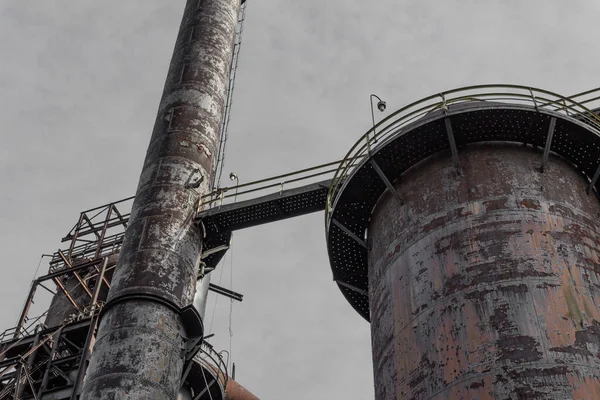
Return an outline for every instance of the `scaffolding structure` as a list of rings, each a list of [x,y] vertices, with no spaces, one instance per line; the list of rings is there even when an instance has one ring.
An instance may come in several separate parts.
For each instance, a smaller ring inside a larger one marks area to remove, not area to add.
[[[77,223],[62,240],[66,247],[56,251],[51,257],[47,274],[34,279],[28,296],[16,325],[0,333],[0,399],[46,399],[57,400],[78,398],[94,343],[97,326],[129,218],[129,210],[133,197],[81,212]],[[202,341],[191,353],[181,382],[187,382],[198,400],[221,398],[229,376],[224,358],[208,342]],[[40,289],[49,292],[54,298],[39,314],[31,312]],[[213,291],[241,301],[241,295],[213,285]]]
[[[51,400],[78,399],[94,342],[96,330],[128,224],[133,196],[81,212],[75,225],[62,239],[63,247],[50,255],[47,273],[33,280],[28,296],[15,326],[0,333],[0,399],[47,399]],[[205,246],[202,256],[206,272],[215,269],[227,250],[233,231],[324,210],[326,197],[332,175],[339,165],[337,161],[227,188],[220,188],[202,197],[201,209],[194,220],[205,231]],[[220,399],[228,381],[227,362],[204,338],[190,350],[182,378],[193,391],[195,400]],[[242,302],[243,295],[211,283],[209,291]],[[51,302],[44,298],[44,294],[53,296]]]

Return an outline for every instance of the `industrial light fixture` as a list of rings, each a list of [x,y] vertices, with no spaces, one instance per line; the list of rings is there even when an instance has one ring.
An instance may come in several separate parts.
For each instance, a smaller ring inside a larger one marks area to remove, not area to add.
[[[375,144],[377,141],[375,126],[374,113],[373,99],[375,98],[378,100],[377,105],[377,107],[380,112],[384,112],[386,108],[386,102],[383,100],[378,96],[374,94],[370,95],[371,114],[372,114],[373,137]]]
[[[371,110],[373,115],[373,99],[375,98],[378,100],[377,105],[377,107],[380,112],[384,112],[386,108],[387,105],[385,101],[383,100],[378,96],[374,94],[370,94]],[[373,117],[373,123],[374,121],[374,115]]]
[[[235,181],[236,182],[235,187],[235,191],[234,202],[237,201],[237,196],[239,188],[239,179],[237,175],[235,173],[231,172],[230,171],[229,177],[231,181]]]

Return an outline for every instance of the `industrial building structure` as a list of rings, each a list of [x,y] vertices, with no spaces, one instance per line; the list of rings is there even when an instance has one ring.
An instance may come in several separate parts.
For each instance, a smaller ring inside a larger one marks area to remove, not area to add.
[[[210,346],[202,324],[208,291],[242,301],[242,295],[210,283],[210,275],[228,249],[232,231],[324,210],[327,245],[334,280],[347,300],[371,325],[376,399],[600,399],[600,242],[598,184],[600,173],[600,119],[594,111],[600,89],[566,97],[544,90],[512,85],[483,85],[448,91],[425,98],[390,114],[365,134],[342,160],[229,188],[215,187],[215,175],[220,172],[228,114],[245,2],[238,0],[188,0],[136,196],[82,212],[73,229],[62,239],[66,246],[52,255],[48,273],[34,281],[18,323],[0,336],[0,399],[250,399],[255,397],[236,383],[222,353]],[[50,306],[39,315],[30,315],[34,298],[42,288],[54,294]]]

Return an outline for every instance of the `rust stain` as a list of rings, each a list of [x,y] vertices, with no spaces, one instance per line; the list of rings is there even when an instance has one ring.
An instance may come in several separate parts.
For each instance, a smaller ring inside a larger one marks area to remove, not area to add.
[[[585,182],[571,166],[556,158],[544,174],[532,172],[531,166],[539,162],[537,154],[512,146],[479,146],[464,149],[461,154],[462,175],[452,175],[452,161],[439,156],[407,172],[398,187],[405,200],[405,210],[391,200],[382,199],[374,211],[369,229],[370,245],[369,278],[376,399],[592,399],[600,397],[600,237],[596,222],[600,207],[598,200],[564,183],[585,187]]]
[[[530,199],[525,199],[519,202],[520,207],[521,206],[530,209],[536,210],[540,210],[541,208],[540,203],[538,200]]]

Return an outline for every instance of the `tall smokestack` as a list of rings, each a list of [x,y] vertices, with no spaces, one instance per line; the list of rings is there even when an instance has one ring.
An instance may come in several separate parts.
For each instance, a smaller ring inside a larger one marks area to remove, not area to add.
[[[82,399],[176,399],[178,394],[184,361],[186,334],[179,311],[192,303],[200,260],[202,241],[201,231],[192,223],[198,198],[197,192],[204,195],[211,186],[224,108],[240,0],[188,0],[182,21],[153,132],[144,163],[129,224],[99,328],[82,395]]]

